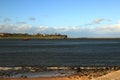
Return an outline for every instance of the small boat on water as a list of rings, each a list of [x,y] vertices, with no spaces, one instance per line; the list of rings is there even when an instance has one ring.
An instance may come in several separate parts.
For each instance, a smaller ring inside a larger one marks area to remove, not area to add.
[[[23,38],[24,42],[25,41],[31,40],[28,38]]]

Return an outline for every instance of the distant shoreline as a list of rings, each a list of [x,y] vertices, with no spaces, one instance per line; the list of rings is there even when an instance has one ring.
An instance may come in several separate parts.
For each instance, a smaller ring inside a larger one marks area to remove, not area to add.
[[[65,39],[70,40],[68,39],[75,40],[75,39],[78,40],[76,39],[85,40],[120,40],[120,38],[68,38],[70,37],[66,38],[49,38],[51,37],[47,38],[41,38],[37,37],[33,38],[31,37],[27,37],[30,39],[54,39],[52,40],[57,39]],[[16,37],[18,38],[12,37],[0,37],[0,39],[24,39],[26,37]]]
[[[52,34],[39,34],[41,33],[34,34],[20,33],[0,33],[0,38],[3,39],[26,39],[24,38],[33,39],[66,39],[67,37],[67,35],[57,34],[58,33]]]
[[[98,39],[107,39],[105,40],[109,39],[107,40],[112,39],[120,39],[120,38],[66,38],[69,39],[92,39],[92,40],[96,39],[100,40]]]

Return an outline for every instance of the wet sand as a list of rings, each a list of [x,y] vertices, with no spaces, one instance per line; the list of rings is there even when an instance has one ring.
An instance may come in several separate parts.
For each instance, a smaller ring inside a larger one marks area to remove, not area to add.
[[[105,75],[95,78],[94,77],[91,79],[87,76],[79,76],[75,75],[71,76],[57,77],[47,77],[33,78],[0,78],[0,80],[120,80],[120,70],[116,71],[113,71]]]

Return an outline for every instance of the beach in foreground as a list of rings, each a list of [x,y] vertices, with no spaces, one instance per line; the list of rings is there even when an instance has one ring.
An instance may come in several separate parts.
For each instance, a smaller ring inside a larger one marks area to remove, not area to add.
[[[12,68],[8,67],[1,67],[0,70],[1,68],[0,77],[1,75],[0,80],[120,80],[120,68],[118,67],[77,67],[73,68],[67,67],[50,67],[44,68],[44,69],[46,73],[44,74],[49,73],[51,74],[48,74],[49,76],[44,75],[44,76],[39,76],[35,77],[38,70],[39,70],[39,73],[41,68],[35,67],[23,67],[25,68],[17,67]],[[44,72],[42,68],[42,75],[43,75],[43,71]],[[32,73],[30,72],[31,70],[32,72]],[[41,75],[40,72],[39,75]],[[14,72],[14,77],[13,75]],[[47,72],[46,70],[47,68]],[[22,74],[21,72],[22,70]],[[69,75],[68,73],[69,71]],[[28,74],[25,74],[26,73]]]
[[[95,78],[94,77],[90,79],[88,76],[76,76],[78,75],[71,76],[57,77],[48,77],[34,78],[1,78],[0,80],[120,80],[120,75],[119,77],[120,73],[120,70],[116,71],[114,71],[102,76]]]

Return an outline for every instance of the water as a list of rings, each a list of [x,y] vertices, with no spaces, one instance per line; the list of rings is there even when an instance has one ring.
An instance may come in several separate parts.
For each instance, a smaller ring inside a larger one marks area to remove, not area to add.
[[[25,72],[17,74],[11,75],[11,78],[19,78],[23,75],[28,77],[28,78],[41,77],[50,77],[63,76],[68,76],[76,73],[74,72],[76,71],[68,70],[64,71],[66,70],[61,70],[57,71],[59,70],[55,70],[53,71],[45,71],[32,73],[30,72]],[[6,77],[5,76],[5,78],[6,78]]]
[[[113,41],[112,39],[110,40],[84,39],[70,39],[56,40],[58,39],[52,40],[46,40],[32,39],[28,41],[24,41],[20,39],[1,39],[0,42],[0,66],[120,66],[120,40],[114,39]]]

